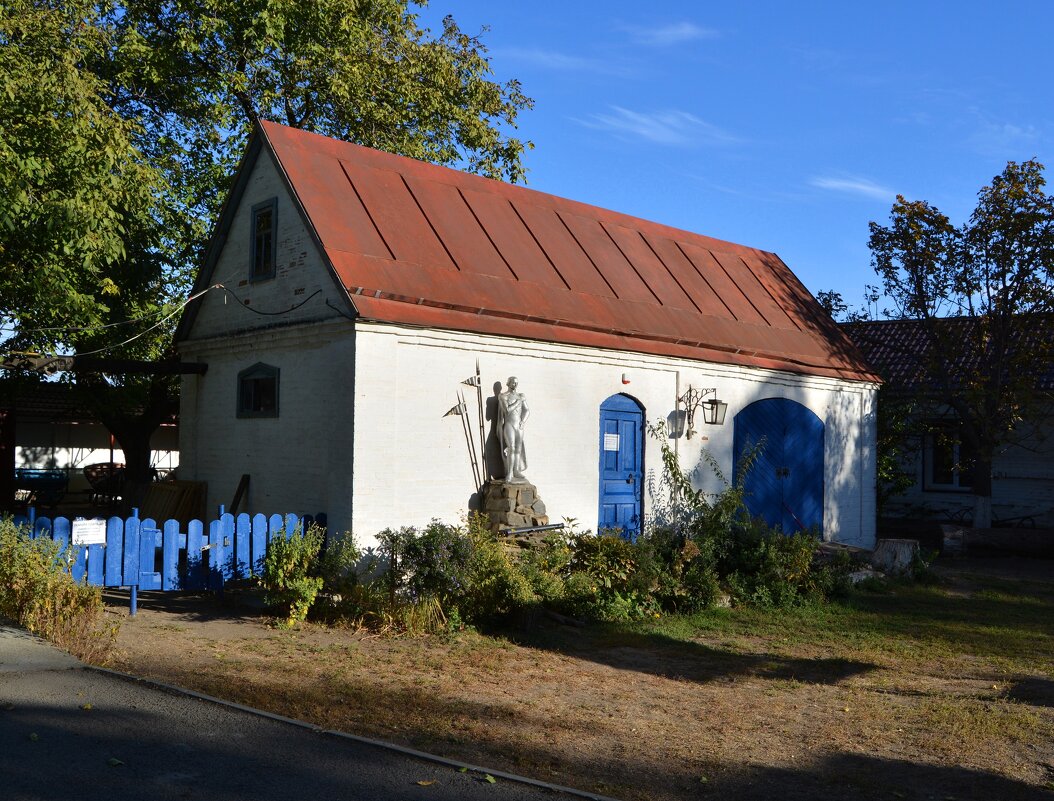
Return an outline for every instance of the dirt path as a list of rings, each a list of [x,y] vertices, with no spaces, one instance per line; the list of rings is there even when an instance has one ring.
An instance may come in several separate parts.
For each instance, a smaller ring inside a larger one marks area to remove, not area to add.
[[[1054,799],[1054,675],[1008,672],[999,660],[953,651],[918,657],[906,643],[903,658],[861,646],[849,650],[806,639],[718,632],[686,642],[661,635],[552,627],[495,638],[467,632],[451,638],[392,639],[310,624],[289,633],[271,628],[265,618],[219,606],[209,597],[146,599],[137,618],[124,620],[113,667],[329,726],[625,799],[743,798],[964,799]],[[976,591],[968,577],[953,577],[947,593]]]

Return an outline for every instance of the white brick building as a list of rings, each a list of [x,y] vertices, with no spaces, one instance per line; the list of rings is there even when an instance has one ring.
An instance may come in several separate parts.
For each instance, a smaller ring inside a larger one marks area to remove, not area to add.
[[[658,469],[658,444],[641,429],[683,409],[686,389],[713,389],[729,410],[725,425],[703,425],[697,410],[694,437],[677,436],[671,443],[686,470],[700,466],[704,446],[731,476],[738,449],[766,435],[764,454],[750,485],[753,510],[788,528],[818,525],[826,538],[868,546],[874,542],[875,377],[781,260],[769,254],[459,172],[265,123],[253,138],[211,246],[197,289],[223,284],[190,306],[177,336],[183,359],[208,363],[207,374],[183,378],[180,439],[181,477],[208,481],[210,504],[229,503],[242,474],[250,473],[249,510],[327,512],[331,528],[352,530],[365,543],[384,527],[457,519],[475,502],[477,489],[462,417],[444,415],[464,392],[475,449],[480,451],[475,389],[461,383],[480,367],[485,405],[514,374],[529,404],[527,473],[554,519],[570,517],[595,530],[603,517],[635,529],[649,512],[648,479]],[[702,466],[699,482],[718,490],[716,479]]]

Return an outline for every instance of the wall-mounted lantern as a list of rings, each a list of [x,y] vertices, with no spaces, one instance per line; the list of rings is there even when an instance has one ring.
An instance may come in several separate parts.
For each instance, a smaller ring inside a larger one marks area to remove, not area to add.
[[[724,425],[728,404],[722,401],[716,397],[716,388],[695,389],[690,385],[678,400],[684,405],[687,425],[686,438],[690,439],[695,432],[694,425],[695,413],[701,409],[704,423],[711,425]],[[715,396],[708,400],[703,400],[710,394]]]

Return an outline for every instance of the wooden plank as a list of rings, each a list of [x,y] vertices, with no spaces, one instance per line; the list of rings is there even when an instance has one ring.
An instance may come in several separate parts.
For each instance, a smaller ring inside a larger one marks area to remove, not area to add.
[[[156,560],[156,553],[161,533],[151,521],[143,521],[140,528],[139,569],[138,585],[141,590],[160,590],[162,586],[161,573],[155,570]]]
[[[222,589],[223,585],[225,554],[223,531],[223,524],[221,520],[212,520],[209,525],[209,548],[207,552],[208,577],[207,582],[208,589],[217,590]]]
[[[87,584],[94,586],[104,586],[104,572],[105,546],[102,544],[92,544],[87,547]]]
[[[291,538],[296,530],[301,524],[299,517],[295,514],[290,513],[286,515],[285,522],[285,535],[287,539]]]
[[[140,542],[140,520],[136,518],[129,518],[124,523],[124,532],[122,570],[122,585],[127,586],[138,585],[140,558],[139,548]]]
[[[110,517],[107,522],[105,557],[104,586],[111,587],[123,585],[123,551],[124,525],[122,520],[118,517]]]
[[[206,544],[202,521],[195,519],[189,522],[187,534],[187,548],[186,571],[181,584],[181,589],[194,590],[200,590],[205,588],[205,567],[207,558],[201,548]]]
[[[81,583],[84,581],[87,571],[87,545],[79,545],[75,546],[71,544],[68,548],[65,561],[69,566],[70,574],[74,582]]]
[[[234,558],[235,556],[234,573],[237,578],[249,578],[252,574],[250,557],[252,529],[250,516],[245,512],[237,516],[235,523]]]
[[[252,519],[251,548],[251,567],[254,575],[261,575],[262,573],[268,538],[267,537],[267,518],[262,514],[256,514]]]
[[[59,517],[54,519],[51,529],[51,537],[58,547],[59,554],[63,554],[63,551],[67,551],[63,558],[67,560],[71,559],[77,559],[77,554],[66,550],[70,548],[71,530],[70,522],[67,518]],[[84,558],[86,555],[81,555],[81,573],[79,579],[83,578]]]
[[[51,536],[52,526],[52,522],[50,518],[46,517],[40,517],[35,520],[33,531],[33,538],[37,538],[41,536]]]
[[[275,514],[268,519],[269,539],[273,539],[281,534],[284,536],[284,520],[281,515]]]
[[[181,539],[185,539],[185,535],[181,535],[179,530],[180,524],[178,520],[170,519],[165,522],[163,531],[162,554],[162,590],[180,589],[178,571]]]
[[[235,517],[228,512],[220,516],[222,545],[224,557],[220,563],[223,578],[225,582],[230,580],[236,576],[235,568],[236,554]]]

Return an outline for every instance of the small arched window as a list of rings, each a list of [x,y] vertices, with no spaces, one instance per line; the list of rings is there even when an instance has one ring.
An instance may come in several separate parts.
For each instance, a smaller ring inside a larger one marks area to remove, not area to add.
[[[258,363],[238,373],[237,418],[278,417],[279,385],[279,368],[262,363]]]

